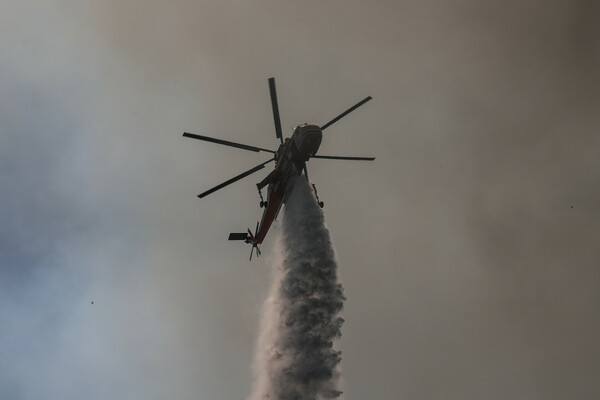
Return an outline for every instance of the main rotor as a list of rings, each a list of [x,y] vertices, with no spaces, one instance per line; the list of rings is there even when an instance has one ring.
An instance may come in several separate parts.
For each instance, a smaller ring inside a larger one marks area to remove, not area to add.
[[[275,82],[275,77],[268,78],[269,85],[270,95],[274,120],[276,135],[277,139],[278,137],[283,145],[283,140],[281,124],[279,111],[277,97]]]
[[[277,161],[287,140],[284,141],[283,137],[275,82],[275,78],[271,77],[268,80],[276,136],[280,141],[280,145],[278,151],[244,144],[211,137],[185,132],[183,136],[250,151],[258,152],[263,151],[274,154],[272,158],[241,174],[226,181],[199,195],[200,198],[231,184],[253,173],[265,168],[265,165],[273,161]],[[348,114],[372,99],[372,96],[368,96],[320,127],[314,125],[321,132]],[[367,160],[371,161],[375,159],[374,157],[354,157],[338,156],[316,155],[312,154],[310,158],[332,159],[343,160]],[[303,166],[304,171],[306,174],[306,166]]]
[[[274,76],[268,79],[269,85],[270,96],[272,108],[275,127],[276,137],[279,138],[281,143],[284,142],[283,138],[277,96],[275,80]],[[348,109],[337,116],[325,124],[320,126],[321,132],[327,128],[348,114],[372,99],[371,95],[367,97]]]

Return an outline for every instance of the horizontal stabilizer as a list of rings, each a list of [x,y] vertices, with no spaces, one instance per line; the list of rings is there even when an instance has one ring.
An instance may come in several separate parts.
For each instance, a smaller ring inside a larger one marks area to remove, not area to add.
[[[248,238],[248,234],[246,233],[230,233],[229,236],[228,240],[245,240]]]

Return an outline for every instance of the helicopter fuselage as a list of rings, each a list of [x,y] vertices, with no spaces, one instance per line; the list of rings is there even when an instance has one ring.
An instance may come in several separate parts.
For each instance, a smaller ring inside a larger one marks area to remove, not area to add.
[[[286,201],[292,186],[292,182],[295,177],[301,175],[305,167],[305,163],[317,152],[322,140],[322,132],[319,126],[315,125],[304,124],[296,127],[290,139],[286,138],[277,151],[275,156],[276,162],[275,169],[262,181],[256,185],[259,190],[268,184],[267,195],[267,201],[260,204],[266,205],[260,223],[253,239],[253,243],[257,244],[261,244],[265,237],[272,223],[277,217],[282,206]]]
[[[296,164],[300,166],[316,154],[320,146],[322,139],[322,132],[319,126],[315,125],[303,124],[296,127],[291,137],[292,138],[286,138],[277,151],[275,157],[276,161],[284,155],[289,155],[289,158],[293,160]]]

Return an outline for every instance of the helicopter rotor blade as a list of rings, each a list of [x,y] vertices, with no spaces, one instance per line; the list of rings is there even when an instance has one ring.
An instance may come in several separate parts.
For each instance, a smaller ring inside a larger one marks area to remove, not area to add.
[[[214,187],[209,190],[202,193],[197,196],[200,198],[202,198],[216,191],[237,181],[259,170],[264,168],[266,164],[275,160],[271,159],[251,169],[226,181],[221,184]]]
[[[373,97],[369,96],[364,99],[339,115],[327,123],[322,126],[321,125],[321,130],[324,130],[331,125],[348,114],[372,99],[372,98]]]
[[[360,160],[371,161],[375,160],[375,157],[355,157],[337,156],[317,155],[316,155],[311,157],[312,158],[325,159],[348,160]]]
[[[243,144],[204,136],[185,132],[182,136],[196,139],[210,142],[228,146],[234,147],[246,150],[257,152],[263,151],[268,152],[275,154],[276,152],[272,150],[262,148]]]
[[[268,79],[269,85],[270,95],[275,127],[276,133],[276,137],[280,139],[281,143],[283,143],[282,132],[281,124],[276,91],[275,83],[275,79],[273,77]]]

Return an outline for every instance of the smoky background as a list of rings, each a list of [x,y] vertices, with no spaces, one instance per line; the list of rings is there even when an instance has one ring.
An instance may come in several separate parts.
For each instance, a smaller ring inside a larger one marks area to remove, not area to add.
[[[265,147],[276,146],[266,78],[276,76],[283,129],[304,122],[322,124],[368,94],[375,99],[326,130],[320,153],[378,157],[373,164],[310,160],[309,175],[319,189],[345,289],[344,326],[341,342],[345,398],[595,398],[600,391],[596,377],[600,371],[598,242],[600,237],[598,134],[598,5],[592,1],[317,2],[265,1],[84,2],[0,1],[0,139],[0,235],[0,397],[9,399],[98,398],[244,398],[250,393],[252,356],[270,277],[265,258],[247,265],[247,248],[226,242],[227,233],[254,226],[259,215],[252,177],[199,201],[196,194],[267,159],[248,152],[202,144],[180,137],[184,130]]]

